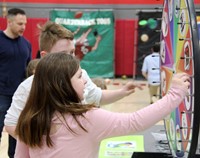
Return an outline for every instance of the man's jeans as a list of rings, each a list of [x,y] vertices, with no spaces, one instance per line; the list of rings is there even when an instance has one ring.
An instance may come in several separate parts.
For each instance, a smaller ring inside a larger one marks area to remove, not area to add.
[[[0,139],[1,141],[3,126],[4,128],[4,122],[5,116],[11,104],[12,98],[12,96],[10,96],[0,95]],[[8,139],[9,144],[8,151],[8,155],[10,158],[14,158],[15,148],[16,144],[16,140],[12,137],[9,134],[9,141]]]

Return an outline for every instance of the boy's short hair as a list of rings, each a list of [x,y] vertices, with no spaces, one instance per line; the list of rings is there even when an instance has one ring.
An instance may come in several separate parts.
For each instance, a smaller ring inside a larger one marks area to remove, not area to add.
[[[69,30],[68,29],[61,25],[51,21],[47,21],[43,26],[39,25],[38,26],[39,30],[40,28],[39,45],[41,51],[45,51],[49,52],[54,44],[59,40],[62,39],[66,39],[73,40],[74,36],[74,34]]]

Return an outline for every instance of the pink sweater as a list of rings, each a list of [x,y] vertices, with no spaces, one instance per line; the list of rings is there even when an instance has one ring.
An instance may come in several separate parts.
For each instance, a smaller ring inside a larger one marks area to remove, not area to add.
[[[51,137],[55,145],[51,148],[46,147],[48,146],[43,146],[43,148],[27,148],[22,142],[18,141],[16,149],[16,158],[29,158],[27,157],[36,158],[65,158],[63,157],[72,158],[97,158],[98,156],[99,147],[101,140],[111,137],[127,135],[133,134],[141,131],[148,128],[156,123],[165,117],[180,104],[183,99],[187,93],[187,89],[177,84],[172,87],[164,97],[155,103],[140,110],[132,113],[127,114],[123,113],[117,113],[111,112],[101,109],[95,109],[88,111],[85,115],[86,119],[79,117],[79,119],[82,124],[88,131],[88,133],[83,131],[77,124],[74,119],[70,115],[66,115],[66,121],[70,126],[77,134],[73,134],[67,130],[66,126],[57,119],[53,119],[53,123],[59,124],[61,125],[57,132],[51,136]]]

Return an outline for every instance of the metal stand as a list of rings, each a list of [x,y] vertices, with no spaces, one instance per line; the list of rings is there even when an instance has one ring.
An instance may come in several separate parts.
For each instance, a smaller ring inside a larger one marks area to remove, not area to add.
[[[131,158],[173,158],[171,154],[163,153],[148,152],[134,152]]]
[[[149,152],[134,152],[131,158],[173,158],[173,156],[171,154],[163,153]],[[200,158],[200,155],[196,154],[194,158]]]

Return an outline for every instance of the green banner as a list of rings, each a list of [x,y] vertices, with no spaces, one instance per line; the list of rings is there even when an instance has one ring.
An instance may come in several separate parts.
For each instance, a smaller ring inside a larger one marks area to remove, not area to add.
[[[114,16],[112,11],[85,11],[81,12],[60,10],[52,10],[50,13],[50,20],[62,25],[73,32],[75,36],[75,40],[74,40],[76,48],[76,52],[75,53],[77,57],[81,60],[81,67],[87,71],[90,77],[114,77],[114,38]]]

